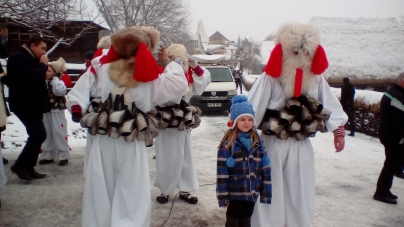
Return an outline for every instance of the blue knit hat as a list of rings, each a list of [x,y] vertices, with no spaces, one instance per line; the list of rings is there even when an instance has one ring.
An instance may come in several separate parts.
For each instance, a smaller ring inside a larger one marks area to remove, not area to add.
[[[230,119],[232,119],[228,122],[228,126],[233,129],[234,128],[236,124],[238,119],[243,116],[249,116],[253,118],[254,124],[255,125],[256,125],[255,118],[255,112],[254,112],[252,104],[249,103],[247,97],[243,95],[235,95],[232,100],[232,104],[230,108]]]

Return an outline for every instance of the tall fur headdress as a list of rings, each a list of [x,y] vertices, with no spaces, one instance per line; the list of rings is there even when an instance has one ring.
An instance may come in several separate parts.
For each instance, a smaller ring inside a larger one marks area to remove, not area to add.
[[[275,47],[272,51],[267,64],[263,70],[266,74],[275,78],[279,78],[284,88],[284,92],[287,97],[297,97],[309,90],[314,80],[314,75],[321,75],[328,67],[328,61],[324,50],[320,43],[320,37],[319,32],[313,25],[290,22],[280,27],[275,38]]]
[[[149,82],[155,80],[161,72],[161,70],[158,66],[151,52],[156,48],[159,42],[159,32],[154,28],[143,26],[137,26],[133,27],[128,27],[118,30],[111,35],[111,45],[109,49],[108,54],[100,59],[101,64],[111,63],[108,72],[109,76],[116,84],[126,86],[132,87],[137,85],[137,82]]]

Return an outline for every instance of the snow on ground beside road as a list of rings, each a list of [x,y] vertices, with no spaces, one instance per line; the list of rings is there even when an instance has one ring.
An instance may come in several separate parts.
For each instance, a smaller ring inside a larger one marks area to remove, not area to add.
[[[384,161],[384,150],[378,139],[359,133],[354,137],[347,137],[345,150],[340,153],[334,153],[332,133],[322,134],[318,132],[316,137],[312,139],[316,160],[316,199],[314,223],[314,227],[370,227],[401,227],[404,222],[404,180],[395,177],[392,192],[398,195],[399,199],[398,205],[390,205],[372,200],[377,179]],[[1,134],[7,148],[2,150],[4,157],[10,159],[10,164],[5,166],[5,172],[9,182],[3,189],[2,198],[2,207],[0,211],[0,226],[43,227],[53,226],[76,227],[81,225],[81,211],[83,190],[84,186],[83,165],[86,132],[81,129],[79,124],[71,122],[71,116],[67,111],[65,116],[68,120],[69,142],[72,149],[72,157],[66,167],[59,167],[57,163],[43,166],[38,165],[36,170],[49,174],[49,178],[29,183],[19,180],[17,176],[11,173],[10,167],[18,156],[26,139],[25,129],[14,115],[8,118],[7,130]],[[228,117],[226,112],[218,114],[202,116],[202,123],[200,127],[192,131],[194,154],[200,189],[192,194],[199,197],[199,203],[195,205],[190,205],[180,200],[174,195],[170,195],[169,203],[162,205],[157,203],[155,199],[160,193],[158,189],[152,186],[155,178],[155,173],[154,147],[148,148],[149,163],[151,182],[152,200],[152,227],[159,227],[169,218],[164,226],[168,227],[181,226],[224,226],[225,216],[225,210],[218,208],[215,192],[216,170],[216,154],[218,144],[227,129],[226,125]],[[12,142],[23,145],[17,147]],[[172,204],[172,211],[169,217]]]

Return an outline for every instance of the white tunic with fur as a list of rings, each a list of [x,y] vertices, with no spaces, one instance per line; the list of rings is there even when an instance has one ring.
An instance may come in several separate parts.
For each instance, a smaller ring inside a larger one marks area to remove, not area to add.
[[[192,148],[191,133],[191,129],[185,129],[184,131],[180,131],[176,128],[169,128],[165,129],[159,129],[158,136],[155,141],[156,165],[156,179],[154,183],[154,186],[159,188],[162,193],[166,195],[174,194],[177,189],[188,192],[194,191],[198,189],[199,185],[195,168],[194,163]],[[188,103],[192,95],[201,95],[205,89],[211,82],[211,76],[208,70],[203,67],[204,73],[200,78],[194,72],[192,76],[193,80],[190,90],[184,97],[183,99]]]
[[[313,225],[315,190],[315,171],[314,152],[310,140],[296,141],[293,137],[286,140],[277,139],[275,136],[270,136],[261,134],[267,152],[271,161],[270,165],[272,170],[272,205],[256,203],[252,219],[252,227],[259,227],[268,226],[273,227],[310,227]],[[258,125],[261,122],[267,108],[277,110],[284,108],[285,92],[284,86],[281,84],[281,80],[268,76],[264,73],[255,82],[248,95],[249,102],[252,103],[256,111],[256,121]],[[329,132],[333,131],[347,122],[347,116],[343,111],[339,101],[332,92],[324,78],[321,76],[314,76],[313,84],[307,89],[305,94],[319,101],[326,108],[332,111],[330,119],[325,123]]]
[[[138,140],[131,143],[125,142],[123,137],[116,139],[111,138],[106,135],[97,135],[93,137],[86,175],[85,187],[83,197],[82,226],[87,227],[142,227],[150,225],[151,211],[151,194],[149,170],[147,157],[147,153],[144,141]],[[145,112],[149,111],[154,104],[161,104],[173,99],[178,99],[184,95],[188,89],[187,82],[182,69],[177,63],[170,63],[165,70],[156,80],[146,83],[139,83],[137,87],[129,89],[132,97],[138,108]],[[108,69],[111,64],[107,64],[96,70],[100,80],[101,96],[103,101],[107,99],[109,94],[115,85],[110,79],[108,75]],[[88,102],[82,102],[82,109],[87,108]]]
[[[70,154],[68,142],[67,131],[67,122],[64,110],[52,109],[51,112],[43,113],[43,121],[46,131],[47,135],[46,139],[41,146],[42,152],[40,156],[40,159],[52,160],[56,159],[61,160],[65,160],[70,158]],[[53,94],[56,96],[64,96],[66,93],[66,87],[63,81],[56,79],[50,81],[52,88]]]

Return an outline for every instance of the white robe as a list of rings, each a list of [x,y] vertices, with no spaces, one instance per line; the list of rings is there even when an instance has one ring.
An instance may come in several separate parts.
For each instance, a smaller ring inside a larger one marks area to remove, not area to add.
[[[40,159],[52,160],[56,158],[56,159],[61,160],[65,160],[70,158],[70,151],[68,143],[67,130],[67,121],[63,110],[54,109],[50,111],[52,112],[44,113],[43,117],[43,121],[46,131],[47,135],[46,139],[41,146],[42,152],[40,156]],[[64,82],[58,79],[51,80],[53,94],[56,96],[64,96],[66,92],[66,87]]]
[[[95,98],[101,96],[101,93],[99,83],[98,75],[92,73],[89,68],[79,79],[71,90],[67,96],[67,101],[66,105],[68,110],[71,111],[71,107],[74,105],[78,105],[83,106],[87,103],[86,100],[90,100],[91,97]],[[95,137],[87,131],[87,136],[85,152],[84,161],[84,175],[85,177],[88,164],[88,159],[91,148],[92,142]],[[99,70],[100,65],[99,61],[102,57],[108,53],[108,49],[102,49],[102,55],[92,60],[92,64],[95,70]],[[88,105],[84,110],[82,107],[82,114],[84,115],[87,109]]]
[[[125,142],[123,137],[116,139],[111,138],[106,135],[97,135],[93,137],[90,151],[83,198],[82,221],[82,227],[142,227],[150,225],[151,211],[151,194],[149,170],[145,142],[138,139],[131,143]],[[152,106],[164,103],[174,99],[180,100],[183,95],[185,95],[188,89],[187,82],[182,69],[177,63],[173,62],[168,65],[165,70],[156,80],[146,83],[141,83],[135,88],[131,88],[130,92],[134,101],[139,109],[145,112],[149,111]],[[109,63],[96,70],[98,76],[102,100],[105,101],[115,85],[108,77],[108,73]],[[87,108],[88,103],[78,97],[74,97],[80,101],[82,109]]]
[[[154,186],[159,188],[162,193],[166,195],[174,194],[177,190],[189,192],[197,190],[199,187],[193,157],[191,135],[191,129],[185,129],[184,131],[180,131],[176,128],[168,128],[166,129],[159,129],[158,136],[155,140],[156,166],[156,179],[154,183]],[[184,97],[184,101],[188,102],[193,95],[201,95],[212,79],[209,71],[204,68],[204,74],[198,77],[194,72],[192,76],[193,78],[192,89],[191,87],[192,92],[188,92]],[[169,105],[174,104],[173,102],[168,102]],[[167,102],[166,104],[161,106],[167,106]]]
[[[275,136],[262,135],[264,145],[271,161],[270,165],[272,170],[272,204],[269,205],[257,203],[255,207],[251,222],[253,227],[309,227],[313,226],[315,190],[315,169],[314,152],[310,140],[296,141],[293,137],[286,140],[277,139]],[[255,82],[248,95],[249,102],[252,103],[256,111],[256,121],[259,125],[267,108],[270,109],[281,110],[284,106],[285,97],[283,93],[283,87],[279,79],[272,78],[264,73]],[[336,130],[339,126],[343,126],[347,121],[347,116],[343,111],[340,103],[329,87],[323,76],[315,76],[314,84],[306,94],[322,103],[325,108],[329,109],[332,113],[326,124],[328,132]]]

